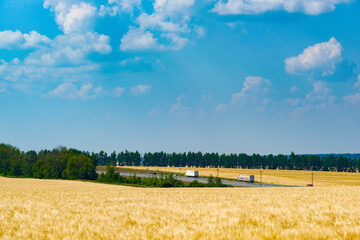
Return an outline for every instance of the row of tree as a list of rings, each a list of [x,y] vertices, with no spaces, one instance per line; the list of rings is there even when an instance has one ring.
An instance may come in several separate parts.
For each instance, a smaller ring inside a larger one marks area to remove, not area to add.
[[[145,153],[142,159],[138,151],[134,152],[125,151],[118,154],[115,151],[108,156],[103,150],[98,153],[92,153],[91,156],[100,166],[108,165],[133,166],[150,166],[201,167],[214,167],[235,168],[262,169],[301,170],[332,171],[341,171],[354,172],[360,170],[360,159],[353,158],[340,155],[297,155],[292,152],[289,156],[281,154],[275,155],[262,155],[256,154],[248,155],[244,153],[238,154],[225,154],[196,152],[180,153],[167,153],[163,152]]]
[[[214,167],[235,168],[262,169],[301,170],[334,171],[341,171],[354,172],[360,170],[360,159],[355,159],[348,157],[344,157],[340,155],[327,155],[323,156],[315,155],[297,155],[292,152],[290,155],[285,155],[281,154],[275,155],[262,155],[256,154],[248,155],[243,153],[239,154],[229,154],[207,153],[203,154],[202,152],[174,153],[170,154],[162,152],[157,152],[153,153],[147,153],[144,155],[143,166],[170,166],[183,167],[187,166],[202,167]]]
[[[360,159],[353,158],[340,155],[297,155],[292,152],[289,156],[281,154],[275,155],[262,155],[256,154],[248,155],[243,153],[239,154],[226,154],[194,152],[182,153],[167,153],[163,152],[145,153],[142,158],[138,151],[135,152],[123,151],[117,154],[115,151],[109,155],[103,151],[96,153],[91,153],[63,147],[59,147],[52,150],[42,150],[39,152],[32,151],[24,152],[13,146],[4,144],[0,144],[0,174],[7,175],[43,178],[82,179],[97,179],[96,166],[113,166],[117,165],[124,166],[151,166],[200,167],[222,167],[226,168],[271,169],[306,170],[329,171],[344,171],[351,172],[360,171]]]
[[[96,163],[92,157],[88,154],[74,149],[67,149],[64,147],[59,147],[52,150],[43,150],[38,153],[34,151],[23,152],[13,146],[4,144],[0,144],[0,174],[7,176],[28,177],[56,179],[86,179],[93,180],[97,178],[96,169]]]

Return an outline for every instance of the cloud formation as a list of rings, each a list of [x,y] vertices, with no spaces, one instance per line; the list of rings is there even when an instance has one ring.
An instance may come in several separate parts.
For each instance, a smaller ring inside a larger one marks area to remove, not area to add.
[[[122,40],[121,38],[120,50],[124,51],[133,50],[145,50],[154,49],[156,50],[163,49],[163,45],[158,45],[157,40],[152,33],[148,31],[144,31],[141,29],[131,29],[123,36]]]
[[[230,0],[226,1],[220,0],[216,4],[212,11],[217,13],[220,15],[231,15],[242,14],[247,15],[264,13],[270,11],[285,11],[290,13],[299,12],[309,15],[318,15],[323,13],[330,12],[334,10],[337,4],[348,3],[353,0]]]
[[[191,31],[188,25],[190,18],[190,9],[194,4],[194,0],[184,0],[180,1],[176,0],[155,0],[153,7],[154,11],[150,14],[143,12],[137,17],[135,22],[138,27],[131,27],[121,40],[120,48],[122,51],[133,50],[148,50],[153,49],[158,50],[167,49],[178,50],[184,47],[188,41],[185,35]],[[193,28],[197,30],[197,27]]]
[[[149,85],[140,85],[142,84],[135,86],[137,87],[132,87],[130,90],[133,95],[137,96],[139,95],[143,95],[149,93],[151,89],[151,86]]]
[[[30,33],[26,34],[24,34],[17,30],[18,31],[12,31],[6,30],[0,32],[0,50],[1,48],[8,49],[13,49],[20,48],[22,49],[35,48],[50,44],[51,40],[47,37],[43,35],[42,35],[35,31],[31,31]]]
[[[256,100],[258,97],[258,95],[266,94],[269,92],[269,88],[271,84],[271,82],[267,79],[262,78],[264,77],[254,76],[247,76],[243,84],[243,87],[240,92],[232,94],[232,103],[234,104],[243,100]]]
[[[89,30],[92,25],[97,12],[97,8],[86,2],[74,3],[77,1],[48,0],[44,0],[44,8],[50,8],[51,11],[55,12],[55,19],[61,30],[66,34],[77,32],[85,32]]]
[[[50,46],[43,48],[31,53],[25,60],[25,64],[38,65],[73,65],[82,64],[87,62],[86,59],[87,56],[92,53],[107,54],[111,52],[110,39],[108,36],[92,32],[88,32],[83,34],[58,35],[52,42]]]
[[[94,99],[98,97],[102,94],[103,90],[102,87],[94,87],[93,84],[89,83],[88,84],[84,84],[78,88],[77,86],[72,83],[63,83],[58,86],[58,87],[47,94],[46,97],[58,97],[70,100],[85,100]]]
[[[313,72],[320,71],[323,76],[331,75],[333,74],[337,64],[342,61],[342,47],[340,43],[333,37],[327,42],[324,42],[316,44],[305,49],[302,53],[295,57],[292,57],[285,59],[285,69],[287,73],[293,74],[297,74],[307,72]]]
[[[108,0],[108,3],[110,6],[101,5],[100,8],[99,15],[102,17],[107,15],[111,16],[115,16],[120,13],[123,12],[129,13],[132,14],[135,8],[139,8],[141,4],[141,0]]]
[[[354,87],[356,90],[355,92],[344,97],[343,96],[343,101],[348,104],[353,105],[359,104],[360,102],[360,75],[358,75],[357,81],[354,86]]]

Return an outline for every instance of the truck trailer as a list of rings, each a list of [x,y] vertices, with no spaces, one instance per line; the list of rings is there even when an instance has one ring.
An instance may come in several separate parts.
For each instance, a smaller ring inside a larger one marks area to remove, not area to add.
[[[239,175],[238,177],[238,181],[241,182],[254,182],[255,178],[254,179],[254,175]]]
[[[196,178],[199,177],[199,171],[190,170],[186,170],[185,173],[185,177],[192,177]]]

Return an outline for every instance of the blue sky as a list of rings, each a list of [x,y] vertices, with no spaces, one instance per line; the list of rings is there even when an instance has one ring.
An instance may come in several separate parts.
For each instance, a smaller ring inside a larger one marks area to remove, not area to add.
[[[24,150],[51,148],[61,145],[91,151],[118,151],[125,150],[181,152],[186,151],[253,153],[308,153],[359,152],[360,126],[360,5],[358,0],[159,0],[152,1],[137,0],[1,0],[0,8],[0,142],[10,143]]]

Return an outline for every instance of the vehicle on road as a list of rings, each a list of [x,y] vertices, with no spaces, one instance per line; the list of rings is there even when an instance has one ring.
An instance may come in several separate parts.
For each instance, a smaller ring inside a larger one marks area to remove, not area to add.
[[[190,170],[186,170],[185,173],[185,177],[192,177],[196,178],[199,177],[199,171]]]
[[[254,175],[239,175],[238,177],[238,181],[241,182],[252,182],[252,184],[255,180],[255,179]]]

